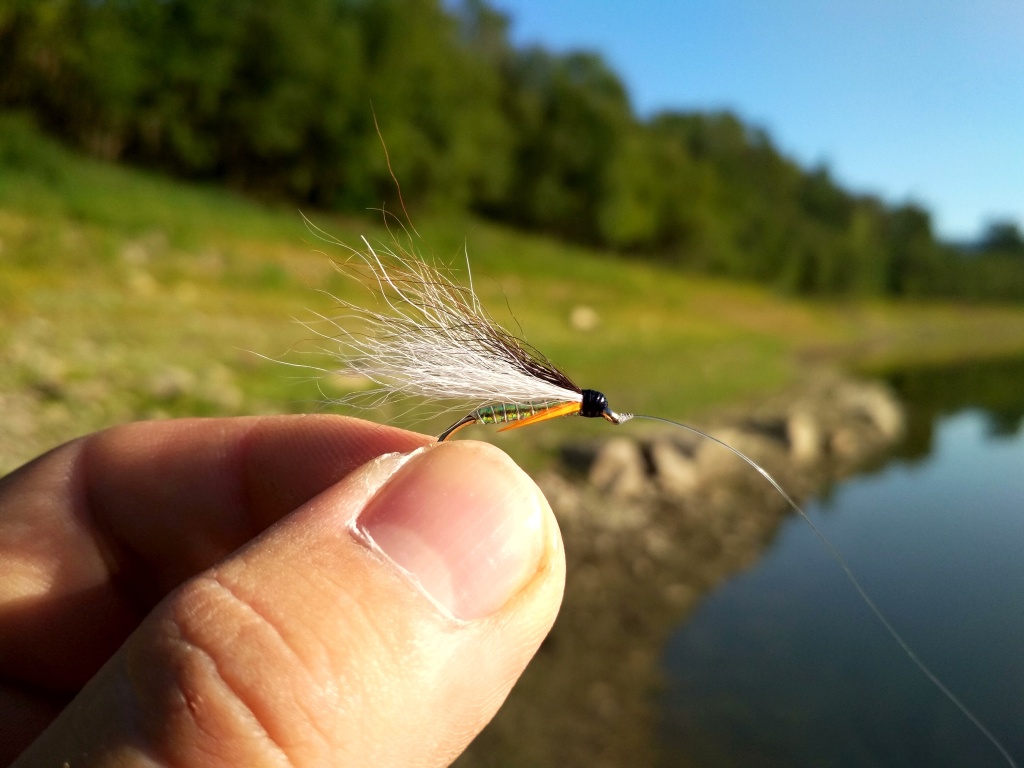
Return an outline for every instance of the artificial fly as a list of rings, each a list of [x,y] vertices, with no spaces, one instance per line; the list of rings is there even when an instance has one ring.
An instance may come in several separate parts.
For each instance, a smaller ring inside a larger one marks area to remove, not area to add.
[[[1018,766],[1005,747],[961,700],[927,667],[873,601],[842,556],[797,503],[765,469],[747,455],[718,438],[688,425],[657,416],[615,412],[602,392],[581,388],[539,351],[495,322],[482,306],[474,290],[467,257],[468,286],[460,285],[445,271],[399,249],[374,247],[363,237],[364,250],[353,249],[306,221],[314,235],[348,250],[352,257],[337,265],[340,270],[356,277],[374,295],[377,309],[335,298],[345,311],[337,317],[316,316],[331,325],[331,334],[306,325],[333,346],[324,351],[343,362],[342,374],[364,377],[375,386],[340,399],[344,403],[362,403],[377,406],[396,398],[415,397],[434,402],[455,400],[474,403],[470,410],[437,437],[438,442],[446,441],[465,427],[476,424],[502,424],[502,432],[564,416],[601,418],[615,425],[639,418],[678,427],[723,446],[759,473],[803,519],[832,556],[863,601],[914,665],[999,752],[1009,766]]]

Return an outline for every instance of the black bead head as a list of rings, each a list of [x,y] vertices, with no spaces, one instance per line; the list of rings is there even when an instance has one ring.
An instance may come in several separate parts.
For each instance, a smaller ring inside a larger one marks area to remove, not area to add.
[[[580,415],[588,418],[602,417],[608,409],[608,402],[606,396],[596,390],[584,389],[582,392],[582,399]]]

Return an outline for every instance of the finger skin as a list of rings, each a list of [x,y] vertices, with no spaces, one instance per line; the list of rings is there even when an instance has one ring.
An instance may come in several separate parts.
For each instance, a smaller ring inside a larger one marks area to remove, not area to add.
[[[492,716],[555,619],[564,579],[564,560],[557,528],[544,502],[543,553],[529,579],[498,611],[475,621],[453,620],[402,571],[353,533],[352,521],[379,487],[384,459],[359,467],[385,453],[411,451],[432,439],[349,419],[319,416],[170,422],[128,425],[62,447],[0,481],[0,671],[10,683],[0,693],[0,717],[7,707],[22,716],[9,743],[21,748],[84,680],[99,672],[17,765],[323,765],[446,765]],[[488,487],[499,487],[522,473],[496,449],[469,443],[440,445]]]
[[[353,534],[352,521],[378,489],[382,462],[373,462],[316,497],[234,555],[182,585],[163,601],[67,710],[15,765],[152,765],[184,766],[285,765],[446,766],[493,715],[553,622],[562,593],[564,562],[560,538],[548,508],[544,517],[543,552],[535,572],[501,610],[469,623],[448,616],[392,564]],[[498,450],[482,444],[462,443],[431,447],[456,454],[489,485],[505,481],[519,470]]]
[[[58,692],[76,691],[110,656],[155,604],[179,584],[217,562],[279,519],[367,461],[383,453],[412,450],[429,442],[431,438],[352,419],[330,416],[285,417],[167,421],[120,426],[62,446],[0,480],[0,678]]]
[[[358,420],[324,415],[231,419],[198,419],[128,424],[64,444],[0,480],[0,765],[11,762],[44,728],[98,670],[158,602],[178,584],[211,565],[281,517],[379,454],[416,449],[431,438]]]

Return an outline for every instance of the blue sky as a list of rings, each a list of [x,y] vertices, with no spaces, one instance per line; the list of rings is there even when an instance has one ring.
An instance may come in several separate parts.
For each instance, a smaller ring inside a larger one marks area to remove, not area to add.
[[[641,117],[659,109],[733,109],[745,119],[767,129],[778,147],[805,165],[825,162],[839,181],[853,190],[877,194],[891,202],[913,200],[931,210],[938,234],[951,238],[974,237],[991,218],[1010,218],[1024,224],[1024,0],[680,0],[676,2],[647,0],[493,0],[492,5],[512,17],[511,38],[517,46],[535,43],[560,52],[575,49],[597,50],[623,79]]]

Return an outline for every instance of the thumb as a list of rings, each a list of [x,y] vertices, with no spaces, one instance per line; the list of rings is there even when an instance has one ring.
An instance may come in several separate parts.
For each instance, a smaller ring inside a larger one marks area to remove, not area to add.
[[[493,716],[555,619],[564,582],[564,555],[552,512],[533,482],[500,451],[483,443],[466,442],[434,444],[411,454],[381,456],[304,505],[227,560],[191,580],[165,599],[16,765],[173,766],[444,766],[454,759]]]

